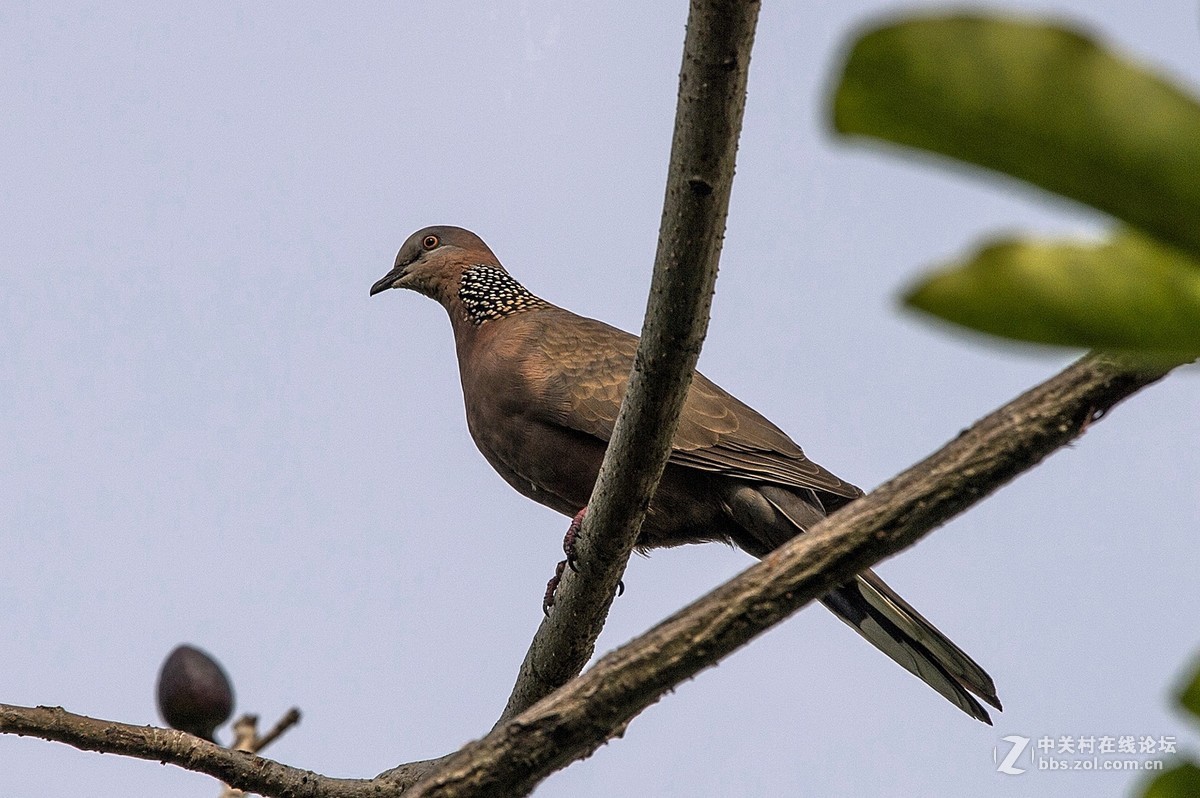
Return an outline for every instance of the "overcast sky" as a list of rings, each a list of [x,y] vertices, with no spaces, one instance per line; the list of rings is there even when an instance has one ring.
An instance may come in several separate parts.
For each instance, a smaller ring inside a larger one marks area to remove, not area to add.
[[[157,723],[153,689],[160,661],[181,641],[207,648],[233,676],[240,710],[273,718],[297,704],[305,720],[269,752],[283,762],[336,776],[370,776],[403,761],[440,755],[487,731],[500,711],[531,635],[568,520],[513,493],[476,453],[465,426],[449,327],[439,306],[408,292],[367,297],[407,234],[427,224],[459,224],[480,233],[516,277],[548,300],[635,331],[641,323],[660,213],[687,4],[524,1],[519,3],[253,4],[4,2],[0,14],[0,586],[0,702],[52,705],[130,723]],[[892,585],[992,673],[1006,708],[993,728],[974,722],[815,606],[649,708],[618,740],[542,784],[538,796],[935,795],[1124,794],[1140,776],[1123,772],[997,774],[1004,736],[1175,736],[1181,748],[1200,749],[1200,734],[1171,705],[1177,679],[1200,649],[1197,530],[1200,525],[1200,383],[1193,371],[1137,394],[1075,444],[881,569]],[[1009,181],[830,137],[826,95],[850,33],[896,3],[763,3],[714,315],[700,368],[786,429],[817,462],[868,489],[932,451],[974,420],[1064,366],[1076,353],[1004,346],[955,334],[898,310],[895,295],[914,276],[992,233],[1095,234],[1108,220]],[[216,783],[180,769],[0,736],[0,796],[136,795],[216,798]],[[1068,0],[1004,5],[1070,18],[1198,90],[1200,71],[1197,6],[1191,1]],[[742,553],[714,544],[655,553],[633,562],[599,648],[616,646],[750,564]]]

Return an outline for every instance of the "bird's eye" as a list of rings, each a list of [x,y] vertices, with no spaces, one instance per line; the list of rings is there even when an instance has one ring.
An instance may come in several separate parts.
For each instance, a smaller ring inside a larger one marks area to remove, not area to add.
[[[431,250],[437,247],[440,242],[439,238],[435,235],[428,235],[423,239],[422,244],[423,248],[427,250]]]

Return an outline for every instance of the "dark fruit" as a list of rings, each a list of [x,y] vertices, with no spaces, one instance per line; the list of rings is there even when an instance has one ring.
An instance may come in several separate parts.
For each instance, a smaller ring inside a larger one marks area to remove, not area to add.
[[[214,730],[228,720],[233,711],[234,699],[231,683],[219,664],[205,652],[188,645],[179,645],[168,657],[161,668],[157,689],[158,711],[170,727],[193,734],[211,742]]]

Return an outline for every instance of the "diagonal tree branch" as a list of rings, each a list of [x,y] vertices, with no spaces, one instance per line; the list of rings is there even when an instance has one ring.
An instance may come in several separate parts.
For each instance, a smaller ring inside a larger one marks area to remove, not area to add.
[[[1137,370],[1117,359],[1092,354],[988,416],[933,455],[833,515],[754,566],[628,644],[606,655],[588,672],[479,741],[469,745],[407,794],[442,798],[525,794],[550,773],[590,754],[668,690],[715,663],[806,604],[876,562],[908,546],[1078,436],[1119,401],[1160,378],[1171,369]]]
[[[556,595],[554,609],[537,630],[499,723],[504,723],[579,674],[592,655],[648,505],[670,453],[671,443],[706,331],[732,185],[737,144],[742,122],[751,49],[759,8],[757,0],[691,0],[689,12],[666,193],[647,313],[630,380],[588,509],[576,550],[580,574],[565,573]]]
[[[436,765],[443,765],[411,790],[412,795],[458,796],[523,793],[553,771],[590,753],[671,688],[724,657],[836,584],[911,544],[1081,434],[1121,400],[1163,377],[1172,367],[1140,368],[1111,357],[1090,355],[981,420],[930,457],[835,514],[751,568],[631,642],[605,656],[584,675],[451,757],[402,766],[393,777],[368,780],[335,779],[220,747],[181,732],[95,720],[53,708],[0,705],[0,733],[32,735],[86,749],[166,762],[213,776],[249,792],[293,798],[360,798],[399,794]]]

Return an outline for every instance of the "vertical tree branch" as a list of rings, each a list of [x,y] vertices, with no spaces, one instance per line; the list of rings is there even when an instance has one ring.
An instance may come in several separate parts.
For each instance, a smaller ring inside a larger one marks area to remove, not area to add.
[[[671,442],[705,335],[731,191],[737,143],[741,128],[750,55],[760,3],[749,0],[693,0],[690,5],[669,171],[648,308],[627,391],[602,466],[576,550],[580,574],[566,573],[557,591],[554,609],[535,635],[499,723],[504,723],[577,675],[591,657],[650,500],[668,458]]]

